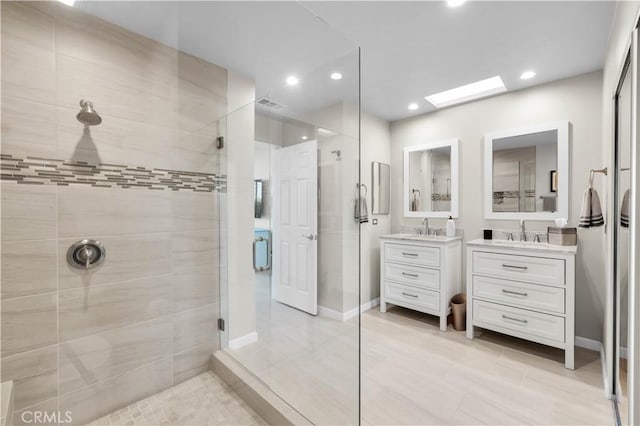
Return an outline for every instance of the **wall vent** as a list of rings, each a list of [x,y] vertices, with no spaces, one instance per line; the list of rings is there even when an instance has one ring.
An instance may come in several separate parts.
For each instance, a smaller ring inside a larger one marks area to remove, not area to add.
[[[266,97],[261,98],[257,100],[257,105],[261,107],[275,111],[280,111],[285,110],[286,106],[272,99],[270,99]]]

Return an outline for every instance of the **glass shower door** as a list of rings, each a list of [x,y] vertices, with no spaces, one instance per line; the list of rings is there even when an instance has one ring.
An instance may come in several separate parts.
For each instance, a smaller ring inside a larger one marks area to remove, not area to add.
[[[257,95],[257,99],[235,110],[219,121],[219,134],[224,140],[224,153],[219,157],[228,183],[226,193],[220,194],[221,222],[221,310],[225,328],[221,348],[262,382],[282,400],[313,424],[350,425],[359,424],[360,368],[359,316],[360,312],[360,219],[354,215],[359,211],[360,163],[359,49],[348,48],[328,62],[296,75],[297,83]],[[325,25],[311,16],[310,25]]]

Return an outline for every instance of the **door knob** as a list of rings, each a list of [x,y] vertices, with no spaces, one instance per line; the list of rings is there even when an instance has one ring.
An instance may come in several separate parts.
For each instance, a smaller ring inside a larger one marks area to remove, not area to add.
[[[315,239],[315,235],[313,234],[307,234],[309,235],[304,234],[301,236],[309,240],[313,240]]]

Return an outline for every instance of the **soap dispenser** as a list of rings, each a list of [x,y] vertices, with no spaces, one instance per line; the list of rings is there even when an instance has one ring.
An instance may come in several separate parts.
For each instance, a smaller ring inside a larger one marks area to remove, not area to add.
[[[446,224],[446,236],[449,237],[455,237],[456,233],[456,228],[454,220],[453,222],[452,216],[449,216],[449,218]]]

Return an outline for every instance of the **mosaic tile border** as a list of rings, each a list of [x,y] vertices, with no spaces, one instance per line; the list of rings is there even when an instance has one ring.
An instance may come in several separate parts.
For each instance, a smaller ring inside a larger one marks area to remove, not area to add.
[[[96,165],[80,161],[70,161],[27,156],[23,157],[15,157],[9,154],[0,154],[0,181],[13,181],[21,184],[50,185],[66,186],[73,185],[83,185],[106,188],[164,190],[203,192],[226,192],[227,182],[227,176],[223,175],[164,169],[150,169],[142,167],[101,163]]]

